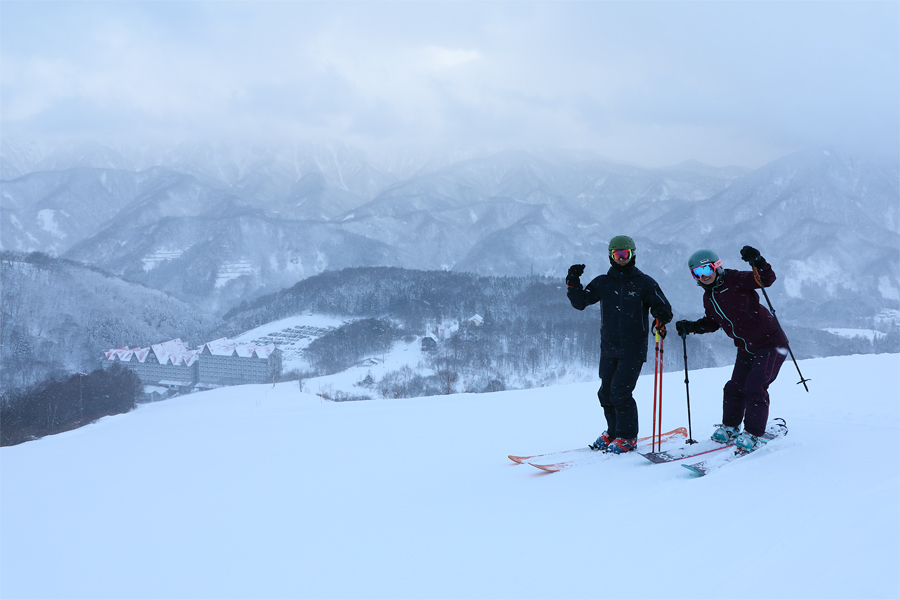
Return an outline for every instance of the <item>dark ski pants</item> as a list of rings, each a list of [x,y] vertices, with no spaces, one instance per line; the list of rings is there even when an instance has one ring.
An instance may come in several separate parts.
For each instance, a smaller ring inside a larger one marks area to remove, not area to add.
[[[638,414],[637,405],[632,395],[644,361],[635,359],[601,358],[599,366],[599,375],[601,379],[601,387],[597,393],[607,421],[607,433],[611,439],[620,438],[636,438],[638,434]]]
[[[724,386],[723,411],[722,423],[727,426],[738,427],[743,420],[745,430],[754,435],[759,436],[765,433],[769,410],[769,402],[768,387],[776,378],[785,359],[786,352],[779,348],[763,348],[752,354],[739,348],[732,376]]]

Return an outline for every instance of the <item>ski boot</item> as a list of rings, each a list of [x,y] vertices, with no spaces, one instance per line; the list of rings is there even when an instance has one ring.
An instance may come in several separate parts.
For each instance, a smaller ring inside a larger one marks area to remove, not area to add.
[[[742,431],[735,439],[735,446],[738,452],[744,454],[749,453],[759,448],[763,443],[760,438],[746,431]]]
[[[712,435],[711,439],[716,442],[724,444],[729,444],[739,435],[740,431],[738,427],[733,427],[720,425]]]
[[[594,443],[589,444],[589,448],[596,451],[605,451],[608,447],[611,441],[612,441],[609,437],[607,431],[604,431],[597,439]]]
[[[635,450],[637,443],[637,438],[617,438],[608,444],[607,452],[617,454],[621,454]]]

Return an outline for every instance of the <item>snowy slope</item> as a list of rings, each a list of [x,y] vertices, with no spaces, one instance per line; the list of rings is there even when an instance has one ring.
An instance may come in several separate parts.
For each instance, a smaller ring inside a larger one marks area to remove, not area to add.
[[[298,391],[296,383],[226,388],[143,406],[133,413],[104,419],[93,426],[2,450],[0,594],[5,598],[893,598],[900,596],[900,458],[898,451],[900,360],[897,354],[837,357],[800,362],[812,390],[805,394],[789,361],[772,388],[772,416],[784,416],[791,427],[788,437],[707,477],[697,479],[677,464],[654,465],[633,454],[551,475],[509,461],[505,456],[583,446],[603,429],[593,383],[489,394],[334,403]],[[730,374],[727,368],[691,372],[693,437],[707,436],[719,416],[721,387]],[[666,374],[665,428],[686,425],[683,376]],[[637,390],[644,434],[649,432],[652,378],[644,377]]]
[[[277,345],[283,352],[282,360],[283,366],[282,371],[286,373],[295,370],[309,370],[309,365],[302,357],[302,353],[313,340],[330,330],[338,327],[351,319],[347,318],[307,314],[309,315],[297,315],[262,325],[235,337],[235,341],[241,343],[255,343],[261,345],[272,343]]]

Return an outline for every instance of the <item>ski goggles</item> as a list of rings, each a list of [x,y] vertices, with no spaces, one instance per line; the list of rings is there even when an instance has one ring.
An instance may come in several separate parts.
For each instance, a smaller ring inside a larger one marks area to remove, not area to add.
[[[633,255],[633,251],[630,249],[614,249],[610,251],[610,257],[614,260],[630,260]]]
[[[721,260],[714,263],[708,263],[695,267],[691,269],[691,273],[694,278],[698,280],[702,277],[706,277],[712,275],[721,264]]]

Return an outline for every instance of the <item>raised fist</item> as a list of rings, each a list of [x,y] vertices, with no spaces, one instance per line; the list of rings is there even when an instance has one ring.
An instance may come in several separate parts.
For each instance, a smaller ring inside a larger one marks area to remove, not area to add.
[[[576,264],[569,267],[568,276],[573,276],[579,278],[584,272],[586,265],[582,264]]]
[[[740,252],[742,260],[748,262],[751,266],[759,268],[765,265],[766,263],[765,259],[761,256],[759,251],[751,246],[745,245]]]

